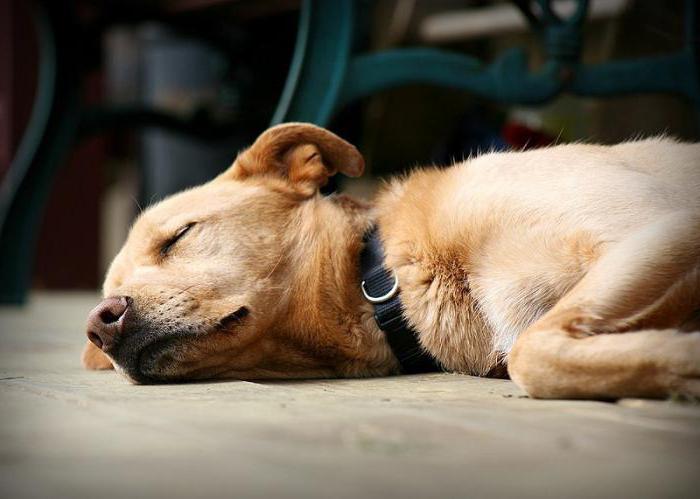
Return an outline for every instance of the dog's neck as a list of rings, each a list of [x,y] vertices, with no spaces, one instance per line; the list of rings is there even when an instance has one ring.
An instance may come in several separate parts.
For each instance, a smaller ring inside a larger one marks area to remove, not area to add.
[[[359,259],[363,235],[373,222],[370,205],[342,196],[320,197],[310,200],[299,208],[292,266],[296,274],[293,281],[296,287],[289,295],[290,330],[296,331],[297,340],[306,344],[312,354],[326,356],[325,362],[332,365],[336,375],[345,377],[387,375],[398,371],[398,363],[387,343],[384,333],[379,330],[373,318],[373,308],[362,296],[359,284]]]

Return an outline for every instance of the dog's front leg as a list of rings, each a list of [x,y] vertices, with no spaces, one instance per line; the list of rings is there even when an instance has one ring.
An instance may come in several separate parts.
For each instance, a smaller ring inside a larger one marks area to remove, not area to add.
[[[601,398],[610,399],[630,396],[663,397],[676,393],[700,396],[700,332],[679,332],[684,323],[700,305],[700,224],[697,216],[685,213],[675,213],[646,226],[619,242],[611,244],[607,251],[579,283],[550,310],[519,337],[508,357],[509,371],[512,379],[532,396],[539,398]]]
[[[90,341],[88,340],[85,345],[82,352],[81,359],[82,364],[86,369],[95,370],[113,369],[113,365],[110,359],[98,348]]]

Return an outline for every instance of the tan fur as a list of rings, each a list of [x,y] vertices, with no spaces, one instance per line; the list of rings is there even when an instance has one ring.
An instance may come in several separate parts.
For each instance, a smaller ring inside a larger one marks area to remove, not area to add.
[[[125,246],[115,260],[105,282],[105,296],[131,295],[138,324],[132,335],[167,335],[168,329],[195,333],[139,357],[147,381],[213,378],[365,376],[397,373],[398,367],[359,290],[358,260],[362,235],[372,223],[378,224],[390,267],[397,272],[407,319],[419,332],[421,344],[448,370],[479,375],[495,374],[506,363],[512,378],[532,396],[603,398],[627,396],[663,397],[675,392],[700,395],[700,333],[695,332],[700,299],[700,146],[659,138],[608,146],[573,144],[526,152],[487,154],[444,169],[420,169],[387,185],[371,207],[342,196],[320,197],[318,190],[335,171],[358,176],[364,163],[354,148],[329,132],[306,124],[287,124],[267,131],[216,180],[172,197],[147,210],[135,224]],[[183,225],[198,222],[166,258],[157,249]],[[215,327],[220,319],[243,305],[251,315],[226,330]],[[90,368],[104,367],[104,355],[89,345],[82,360]]]

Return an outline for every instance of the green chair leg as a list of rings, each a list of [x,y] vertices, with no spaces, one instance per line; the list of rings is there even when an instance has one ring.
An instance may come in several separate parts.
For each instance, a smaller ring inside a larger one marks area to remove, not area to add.
[[[272,119],[272,125],[290,121],[312,122],[321,126],[327,125],[337,106],[337,100],[345,77],[345,73],[351,52],[353,23],[353,0],[304,0],[301,7],[299,26],[295,50],[287,80],[280,101]]]

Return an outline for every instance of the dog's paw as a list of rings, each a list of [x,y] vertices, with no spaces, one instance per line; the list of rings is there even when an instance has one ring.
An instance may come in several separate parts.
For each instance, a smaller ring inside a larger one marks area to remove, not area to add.
[[[681,332],[674,332],[668,343],[664,358],[663,367],[665,372],[663,378],[669,396],[693,399],[700,399],[700,332],[685,333]]]
[[[99,370],[114,369],[113,365],[110,359],[90,341],[87,341],[81,355],[81,363],[86,369],[95,370]]]
[[[581,338],[604,334],[616,334],[628,332],[632,328],[626,321],[613,320],[596,315],[590,312],[576,314],[562,322],[562,329],[575,338]]]

